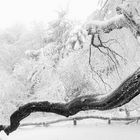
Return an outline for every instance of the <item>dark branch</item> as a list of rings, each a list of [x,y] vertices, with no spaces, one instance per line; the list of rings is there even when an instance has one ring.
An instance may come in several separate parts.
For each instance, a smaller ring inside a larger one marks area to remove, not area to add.
[[[90,48],[89,53],[89,64],[92,71],[98,75],[98,76],[104,84],[105,85],[109,85],[105,82],[104,81],[100,75],[95,71],[94,70],[92,67],[91,62],[91,46],[92,46],[98,49],[101,53],[109,58],[114,65],[115,68],[119,78],[120,78],[119,72],[118,70],[119,62],[117,57],[122,58],[120,59],[124,60],[125,63],[126,61],[126,59],[124,58],[116,52],[110,48],[105,45],[105,44],[109,42],[109,41],[105,42],[102,42],[102,41],[100,37],[99,33],[94,33],[96,34],[90,34],[92,35],[91,40]],[[94,39],[96,36],[99,42],[99,44],[97,45],[95,44]],[[111,41],[116,41],[112,39],[110,41],[113,42]]]
[[[96,71],[94,69],[92,66],[91,62],[92,52],[92,46],[95,46],[96,47],[101,51],[99,47],[96,45],[94,43],[95,34],[93,34],[91,38],[91,42],[89,50],[89,64],[91,71],[95,73],[99,78],[104,85],[106,91],[106,84],[111,90],[111,86],[103,80],[102,76]],[[94,77],[94,76],[91,77],[94,79],[98,84],[98,82]]]
[[[6,127],[1,125],[0,128],[2,130],[4,130],[7,135],[12,132],[16,130],[19,126],[20,125],[20,121],[27,117],[28,116],[33,112],[49,112],[54,113],[67,117],[74,115],[79,112],[81,111],[90,110],[108,110],[116,108],[121,106],[129,102],[140,93],[140,68],[136,71],[129,77],[114,91],[111,94],[99,96],[95,95],[91,95],[79,97],[67,103],[51,103],[47,101],[39,102],[34,102],[26,104],[22,106],[11,115],[10,120],[10,125]]]

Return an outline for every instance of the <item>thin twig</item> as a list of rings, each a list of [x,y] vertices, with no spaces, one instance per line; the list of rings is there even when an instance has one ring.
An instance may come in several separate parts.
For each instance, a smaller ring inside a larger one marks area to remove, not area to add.
[[[105,42],[101,42],[103,41],[101,40],[99,35],[100,34],[96,33],[99,41],[101,43],[99,45],[95,45],[94,42],[95,34],[92,34],[91,43],[91,45],[98,49],[101,53],[109,57],[112,62],[113,62],[117,73],[120,79],[119,71],[118,70],[118,66],[116,65],[119,65],[119,62],[116,57],[117,56],[124,60],[125,60],[122,56],[113,50],[108,47],[107,47],[103,44],[109,43],[109,41],[114,41],[114,39],[111,39]],[[108,52],[104,52],[103,50],[100,49],[103,48]]]
[[[112,89],[110,85],[104,81],[100,74],[96,71],[93,69],[91,62],[91,53],[92,49],[91,46],[93,45],[90,45],[89,54],[89,64],[91,71],[95,73],[100,79],[103,83],[106,91],[107,92],[106,86],[104,85],[106,85],[110,88]],[[92,42],[94,42],[94,34],[92,37]],[[92,75],[92,77],[93,77],[93,76]]]

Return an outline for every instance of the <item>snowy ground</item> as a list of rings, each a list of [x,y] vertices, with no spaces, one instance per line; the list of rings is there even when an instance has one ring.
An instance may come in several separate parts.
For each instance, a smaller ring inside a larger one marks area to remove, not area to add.
[[[124,123],[114,122],[110,125],[108,125],[106,121],[100,121],[96,122],[92,120],[82,120],[84,121],[79,121],[77,126],[73,126],[71,121],[69,122],[57,123],[52,125],[48,127],[26,127],[20,128],[16,131],[12,133],[8,136],[5,135],[4,132],[0,133],[0,140],[139,140],[140,138],[140,124],[135,124],[125,125]]]

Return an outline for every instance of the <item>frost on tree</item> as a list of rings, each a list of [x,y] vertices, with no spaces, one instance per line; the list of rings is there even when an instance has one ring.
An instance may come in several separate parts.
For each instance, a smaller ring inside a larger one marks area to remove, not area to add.
[[[21,120],[28,116],[33,112],[49,112],[58,114],[67,117],[74,115],[81,111],[90,110],[109,110],[120,107],[128,103],[137,96],[140,94],[140,70],[138,62],[140,61],[139,55],[140,51],[139,44],[140,27],[139,18],[139,11],[140,1],[125,0],[107,0],[99,11],[97,11],[93,18],[89,21],[76,33],[71,33],[69,38],[65,38],[61,43],[61,38],[58,37],[58,42],[51,39],[49,41],[53,44],[51,48],[51,53],[45,57],[40,57],[40,51],[27,51],[26,54],[30,59],[29,60],[34,62],[33,71],[29,74],[31,78],[24,78],[27,79],[36,79],[31,81],[30,90],[32,89],[30,96],[40,93],[44,87],[43,80],[50,85],[54,82],[58,83],[55,78],[58,80],[63,87],[60,91],[64,92],[66,96],[65,102],[57,102],[55,103],[48,100],[44,101],[38,101],[30,102],[21,106],[14,112],[10,115],[10,125],[1,125],[0,130],[4,130],[6,134],[8,134],[16,130],[20,124]],[[51,76],[45,81],[43,78],[45,72],[48,73],[49,66],[51,69],[50,74]],[[55,74],[54,79],[50,83],[52,71]],[[63,32],[67,34],[60,33],[62,38],[68,35],[70,33]],[[48,59],[52,62],[48,67]],[[129,72],[124,71],[129,68]],[[48,85],[45,91],[50,87]],[[49,91],[51,94],[52,90]],[[43,51],[44,48],[40,50]]]

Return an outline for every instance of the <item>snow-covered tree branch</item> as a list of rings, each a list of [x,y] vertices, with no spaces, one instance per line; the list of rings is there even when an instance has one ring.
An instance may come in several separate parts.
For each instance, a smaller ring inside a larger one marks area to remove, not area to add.
[[[134,35],[135,36],[139,36],[140,32],[140,21],[139,12],[136,8],[137,5],[132,5],[131,3],[127,3],[127,2],[121,5],[117,6],[116,9],[117,15],[114,17],[113,17],[110,19],[102,21],[96,21],[94,20],[88,23],[86,27],[87,30],[89,34],[93,34],[102,31],[100,32],[108,33],[115,29],[119,29],[124,28],[122,27],[129,28],[131,30]]]

